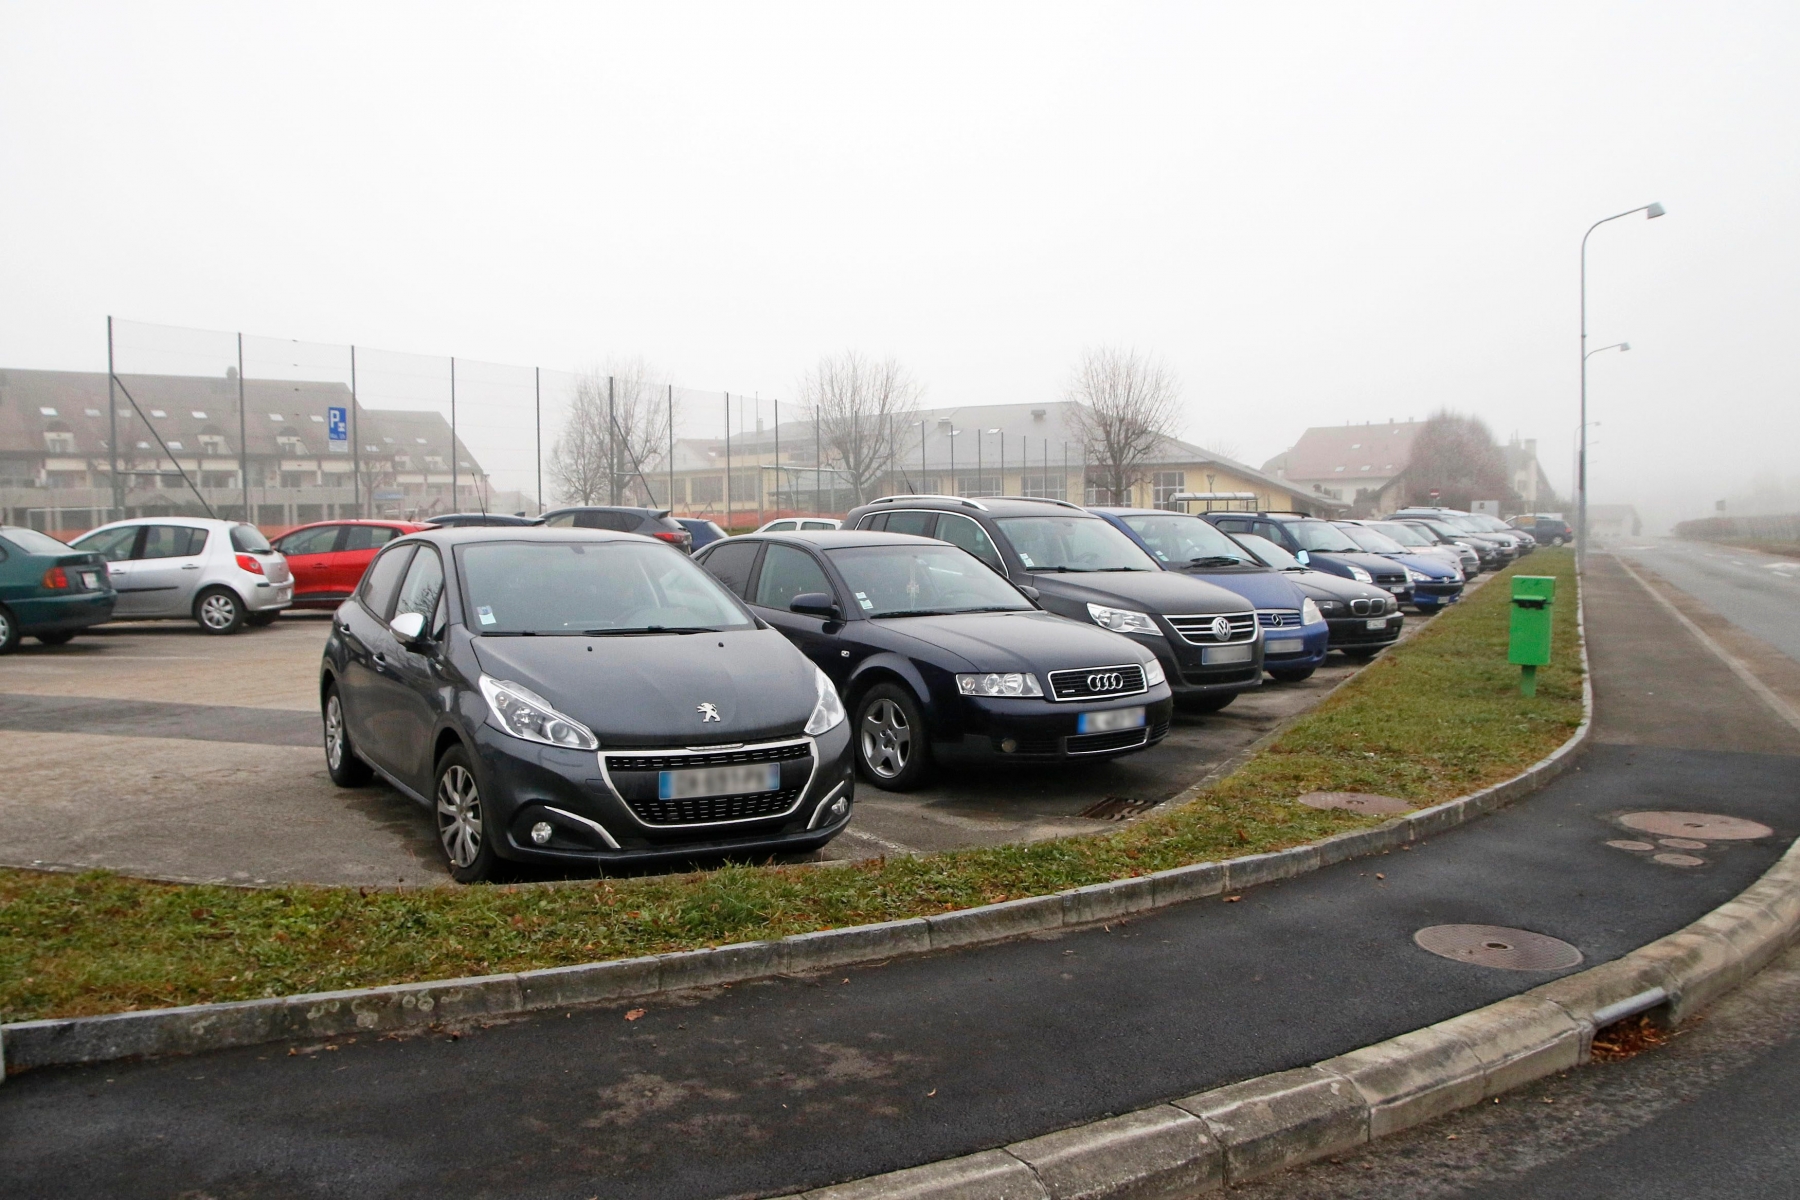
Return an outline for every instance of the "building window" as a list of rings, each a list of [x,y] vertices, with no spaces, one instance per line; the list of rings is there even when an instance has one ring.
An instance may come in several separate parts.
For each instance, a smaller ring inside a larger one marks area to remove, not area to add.
[[[203,433],[198,436],[198,442],[202,453],[211,456],[228,456],[231,452],[223,435]]]
[[[75,434],[71,431],[54,429],[45,431],[44,438],[46,448],[50,453],[65,454],[72,454],[76,452]]]
[[[317,486],[317,472],[289,471],[284,470],[280,474],[280,481],[279,486],[283,488],[299,488]]]
[[[1084,478],[1084,503],[1088,505],[1129,505],[1132,501],[1129,485],[1121,495],[1115,496],[1108,485],[1108,481],[1103,476],[1089,475]]]
[[[286,428],[275,439],[281,454],[295,457],[307,455],[306,446],[298,431],[291,428]]]
[[[690,484],[691,502],[695,504],[715,504],[723,501],[723,476],[702,476],[691,479]]]
[[[1157,471],[1153,475],[1154,508],[1172,510],[1176,507],[1172,502],[1172,497],[1186,490],[1185,472],[1177,471]]]
[[[980,474],[958,474],[956,495],[963,497],[975,498],[1000,496],[1003,492],[1001,475]]]
[[[1021,479],[1022,495],[1030,498],[1067,500],[1067,477],[1063,472],[1047,473],[1025,473]]]

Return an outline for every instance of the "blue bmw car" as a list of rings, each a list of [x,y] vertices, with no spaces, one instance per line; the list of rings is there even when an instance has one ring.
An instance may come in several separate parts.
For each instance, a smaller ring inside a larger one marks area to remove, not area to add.
[[[1164,569],[1196,576],[1240,595],[1255,607],[1265,645],[1264,667],[1278,681],[1297,682],[1308,678],[1327,656],[1330,628],[1316,604],[1294,583],[1262,563],[1241,546],[1199,517],[1175,512],[1129,508],[1090,508],[1150,553]]]

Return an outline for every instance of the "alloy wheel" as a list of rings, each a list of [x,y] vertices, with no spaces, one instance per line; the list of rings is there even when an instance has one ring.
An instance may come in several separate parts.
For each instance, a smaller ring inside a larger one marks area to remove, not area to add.
[[[328,764],[334,771],[341,768],[344,756],[345,741],[343,716],[340,699],[334,692],[327,702],[325,718],[325,747]]]
[[[883,779],[896,779],[905,769],[911,755],[911,731],[905,714],[894,701],[883,698],[871,705],[864,715],[860,733],[864,761],[872,772]]]
[[[236,619],[236,603],[228,596],[216,593],[205,598],[200,604],[200,618],[211,629],[222,630],[231,626]]]
[[[458,868],[466,868],[473,864],[481,849],[482,835],[482,817],[479,793],[472,773],[461,764],[451,764],[440,778],[436,804],[441,841],[452,864]]]

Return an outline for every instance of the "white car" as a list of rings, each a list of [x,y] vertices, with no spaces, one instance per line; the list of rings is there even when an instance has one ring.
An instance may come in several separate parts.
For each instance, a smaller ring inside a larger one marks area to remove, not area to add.
[[[208,634],[234,634],[245,625],[270,625],[294,601],[292,576],[286,560],[253,525],[217,519],[168,516],[129,519],[104,525],[75,540],[73,548],[104,555],[118,598],[112,620],[191,618]]]
[[[829,518],[783,518],[768,522],[754,531],[755,533],[830,530],[841,529],[841,520]]]

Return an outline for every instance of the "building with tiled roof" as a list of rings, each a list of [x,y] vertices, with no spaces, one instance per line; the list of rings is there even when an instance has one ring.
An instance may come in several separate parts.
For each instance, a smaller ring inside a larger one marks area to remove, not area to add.
[[[1262,470],[1303,491],[1353,505],[1376,506],[1409,463],[1413,439],[1425,423],[1416,421],[1390,422],[1308,428],[1291,448],[1265,463]]]

